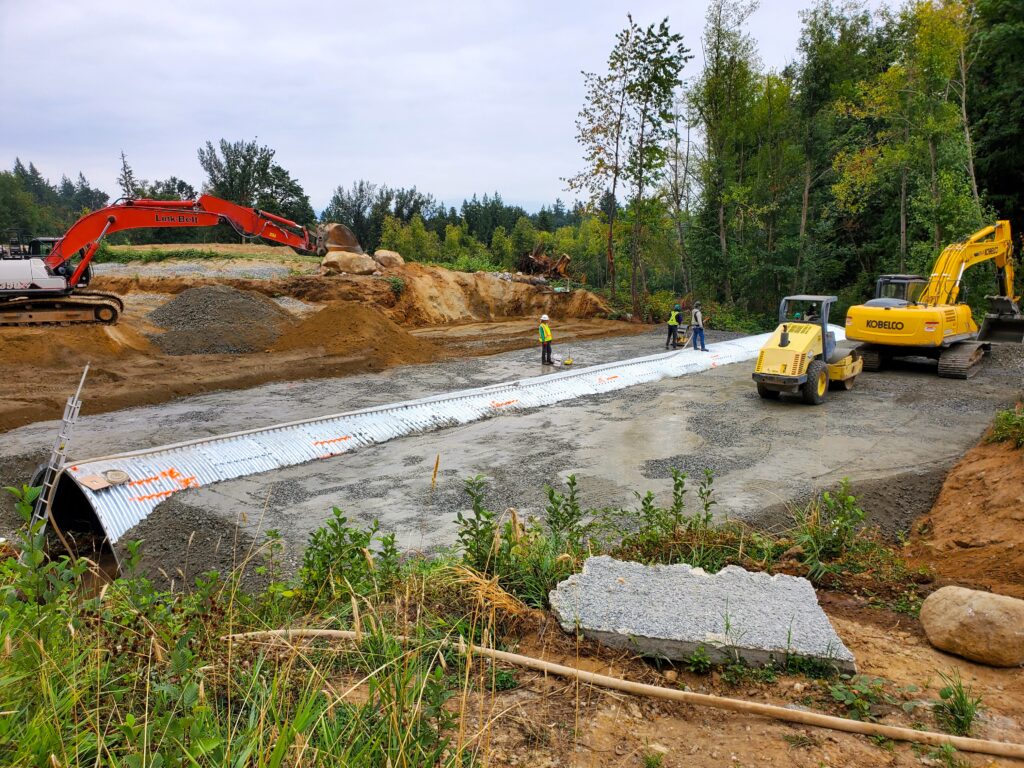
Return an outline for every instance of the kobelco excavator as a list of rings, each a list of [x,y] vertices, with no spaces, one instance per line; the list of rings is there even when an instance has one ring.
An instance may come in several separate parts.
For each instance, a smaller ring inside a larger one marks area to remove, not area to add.
[[[915,275],[884,275],[878,279],[874,298],[864,304],[850,307],[846,319],[846,334],[848,339],[866,342],[860,349],[865,371],[879,371],[892,357],[928,357],[938,360],[938,376],[952,378],[967,378],[976,372],[984,354],[994,342],[1024,343],[1024,321],[1014,289],[1013,249],[1009,221],[1001,220],[994,225],[978,231],[964,241],[947,246],[938,258],[928,279]],[[996,268],[997,295],[989,296],[990,308],[979,330],[968,304],[959,302],[964,271],[976,264],[992,260]]]
[[[86,290],[91,278],[91,262],[103,237],[126,229],[173,227],[208,227],[226,223],[244,237],[259,237],[269,242],[287,245],[299,253],[323,255],[329,246],[358,250],[358,243],[347,228],[340,225],[319,228],[313,233],[295,222],[268,212],[242,206],[205,194],[194,201],[139,199],[122,201],[83,216],[58,240],[38,238],[32,242],[49,240],[50,252],[44,253],[42,248],[12,249],[0,258],[0,325],[33,326],[37,325],[114,324],[123,309],[123,301],[117,295]]]

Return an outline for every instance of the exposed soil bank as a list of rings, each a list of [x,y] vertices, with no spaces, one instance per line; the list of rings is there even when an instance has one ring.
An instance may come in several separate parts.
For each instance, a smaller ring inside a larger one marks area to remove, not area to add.
[[[1013,448],[1009,443],[993,444],[982,443],[969,451],[950,472],[932,509],[914,524],[909,549],[912,559],[931,568],[937,576],[940,584],[949,583],[1024,598],[1024,450]]]

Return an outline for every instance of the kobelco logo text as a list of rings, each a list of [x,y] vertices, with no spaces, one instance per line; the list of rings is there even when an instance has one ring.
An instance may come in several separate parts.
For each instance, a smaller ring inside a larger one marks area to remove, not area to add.
[[[900,321],[872,320],[867,320],[866,324],[868,328],[884,329],[889,330],[902,330],[904,327],[904,323]]]

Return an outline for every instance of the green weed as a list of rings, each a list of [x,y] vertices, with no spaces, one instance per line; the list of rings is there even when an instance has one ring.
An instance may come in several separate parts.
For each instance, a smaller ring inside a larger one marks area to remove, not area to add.
[[[1024,447],[1024,404],[1018,404],[1015,408],[1003,410],[997,413],[991,432],[987,438],[987,442],[1008,442],[1018,449]]]
[[[982,698],[973,696],[971,687],[963,684],[958,670],[954,669],[950,674],[938,673],[944,685],[939,692],[939,701],[935,702],[933,710],[940,726],[945,730],[956,735],[969,736],[975,720],[982,707]]]

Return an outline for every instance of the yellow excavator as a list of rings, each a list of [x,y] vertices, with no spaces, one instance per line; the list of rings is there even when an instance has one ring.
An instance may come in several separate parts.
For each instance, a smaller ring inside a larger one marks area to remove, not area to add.
[[[846,319],[846,334],[848,339],[864,342],[860,349],[865,371],[879,371],[894,357],[926,357],[938,360],[938,376],[965,379],[975,374],[984,355],[994,342],[1024,343],[1024,321],[1014,289],[1013,249],[1009,221],[1001,220],[971,235],[964,241],[947,246],[939,256],[928,279],[917,275],[883,275],[878,279],[874,298],[863,304],[850,307]],[[990,260],[995,263],[998,295],[988,296],[990,307],[979,330],[967,303],[959,302],[964,272],[972,266]]]

